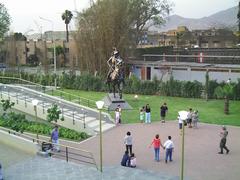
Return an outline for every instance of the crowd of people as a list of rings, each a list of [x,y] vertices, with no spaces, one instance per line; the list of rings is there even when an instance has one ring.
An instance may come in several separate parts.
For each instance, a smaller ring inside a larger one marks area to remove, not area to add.
[[[162,144],[158,133],[157,133],[149,146],[150,149],[153,145],[154,153],[154,160],[157,162],[161,161],[160,160],[160,147],[162,147],[165,151],[166,149],[165,158],[165,162],[166,164],[169,160],[170,162],[174,159],[172,159],[172,155],[174,147],[174,144],[171,136],[168,136],[168,139],[164,142],[166,143]],[[124,139],[124,143],[126,147],[126,149],[121,161],[121,165],[123,166],[135,168],[137,166],[137,162],[136,157],[132,150],[133,146],[133,139],[131,135],[131,132],[128,131],[125,136]]]
[[[174,148],[174,144],[171,136],[168,136],[168,139],[162,144],[159,134],[156,134],[155,138],[154,138],[149,146],[150,149],[153,145],[154,153],[154,160],[158,162],[159,160],[160,162],[160,148],[164,149],[165,151],[165,163],[170,162],[174,159],[172,159]],[[136,167],[137,163],[135,154],[133,152],[133,139],[129,130],[124,138],[124,143],[126,147],[126,150],[122,158],[121,165],[123,166],[132,167]],[[186,119],[182,119],[179,114],[178,117],[179,129],[181,130],[183,126],[183,125],[188,127],[189,128],[193,128],[197,129],[198,128],[199,116],[198,110],[194,110],[191,108],[188,109]],[[141,123],[147,123],[145,124],[151,123],[151,109],[149,104],[144,105],[141,109],[140,107],[139,115],[139,119]],[[228,133],[225,126],[224,126],[221,133],[220,134],[221,139],[220,144],[220,150],[219,154],[223,154],[223,150],[225,149],[227,155],[229,152],[229,150],[226,145],[226,140]],[[163,103],[160,107],[160,119],[162,123],[165,123],[165,118],[168,112],[168,108],[167,103]],[[119,122],[117,118],[121,115],[116,113],[116,122]],[[117,109],[116,112],[120,112]]]

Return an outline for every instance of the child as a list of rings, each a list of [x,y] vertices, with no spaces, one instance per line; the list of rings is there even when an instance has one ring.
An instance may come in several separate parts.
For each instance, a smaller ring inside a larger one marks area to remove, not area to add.
[[[149,148],[153,145],[154,146],[155,160],[155,161],[159,162],[160,160],[160,145],[163,149],[164,148],[161,143],[161,140],[159,139],[159,135],[157,134],[150,145]]]
[[[193,128],[197,128],[197,124],[199,120],[198,117],[199,119],[198,115],[198,111],[197,110],[193,112],[195,113],[192,114]]]
[[[135,153],[132,153],[130,159],[130,167],[135,168],[136,168],[136,158],[134,154]]]
[[[140,118],[140,122],[143,123],[144,119],[144,109],[142,108],[141,107],[139,116]]]
[[[117,126],[120,122],[119,123],[120,117],[120,113],[118,108],[116,108],[115,111],[115,121]]]
[[[164,149],[166,149],[165,163],[167,163],[168,159],[170,160],[168,161],[172,161],[172,154],[174,147],[174,145],[171,139],[171,136],[168,136],[168,140],[164,143]]]

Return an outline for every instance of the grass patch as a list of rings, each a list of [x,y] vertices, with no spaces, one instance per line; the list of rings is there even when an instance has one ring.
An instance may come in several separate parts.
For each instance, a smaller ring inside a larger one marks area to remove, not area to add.
[[[224,111],[224,100],[212,100],[206,101],[202,99],[187,98],[175,97],[159,96],[139,95],[139,98],[136,100],[132,94],[124,94],[124,98],[133,108],[133,110],[123,110],[122,117],[123,123],[134,123],[139,122],[139,109],[146,104],[150,104],[151,110],[151,117],[152,121],[160,121],[160,106],[165,102],[167,103],[169,111],[166,118],[168,120],[176,120],[177,116],[177,112],[181,110],[188,110],[190,107],[194,109],[199,111],[200,121],[213,124],[222,124],[229,125],[240,126],[240,101],[230,101],[230,114],[225,116]],[[66,92],[86,98],[90,99],[95,101],[103,99],[106,94],[105,92],[97,92],[87,91],[71,90],[63,90]],[[114,117],[114,112],[111,112],[112,117]]]

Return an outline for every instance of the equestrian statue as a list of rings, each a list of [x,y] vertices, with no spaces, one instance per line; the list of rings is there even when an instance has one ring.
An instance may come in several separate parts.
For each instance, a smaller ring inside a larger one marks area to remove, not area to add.
[[[116,98],[116,94],[118,91],[119,97],[121,100],[122,98],[122,93],[124,82],[124,75],[123,64],[123,60],[121,59],[119,51],[115,48],[114,49],[112,55],[108,60],[107,63],[109,67],[109,70],[107,75],[107,79],[106,83],[108,84],[109,93],[113,93],[114,97],[115,98]]]

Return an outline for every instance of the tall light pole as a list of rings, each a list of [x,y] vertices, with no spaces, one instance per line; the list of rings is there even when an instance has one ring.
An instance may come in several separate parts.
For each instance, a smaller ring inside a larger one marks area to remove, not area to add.
[[[99,146],[100,144],[100,171],[103,172],[102,167],[102,153],[103,155],[102,150],[102,124],[101,115],[101,111],[103,107],[104,103],[103,101],[97,101],[96,104],[99,111],[99,130],[100,142]]]
[[[184,133],[185,129],[185,122],[188,116],[188,112],[186,111],[179,111],[178,114],[179,114],[179,118],[182,119],[183,123],[182,121],[182,136],[181,151],[181,167],[180,176],[180,180],[183,180],[184,178],[184,139],[185,133],[184,135],[185,131]]]
[[[56,73],[56,45],[54,35],[54,25],[53,21],[42,17],[38,17],[43,20],[51,23],[52,27],[52,40],[53,44],[54,48],[53,46],[54,50],[54,56],[53,54],[54,58],[54,82],[55,90],[57,86]]]
[[[35,120],[37,123],[37,106],[39,101],[37,99],[33,99],[32,101],[33,107],[34,105],[35,116]],[[38,129],[37,132],[37,141],[39,139],[38,134]]]

